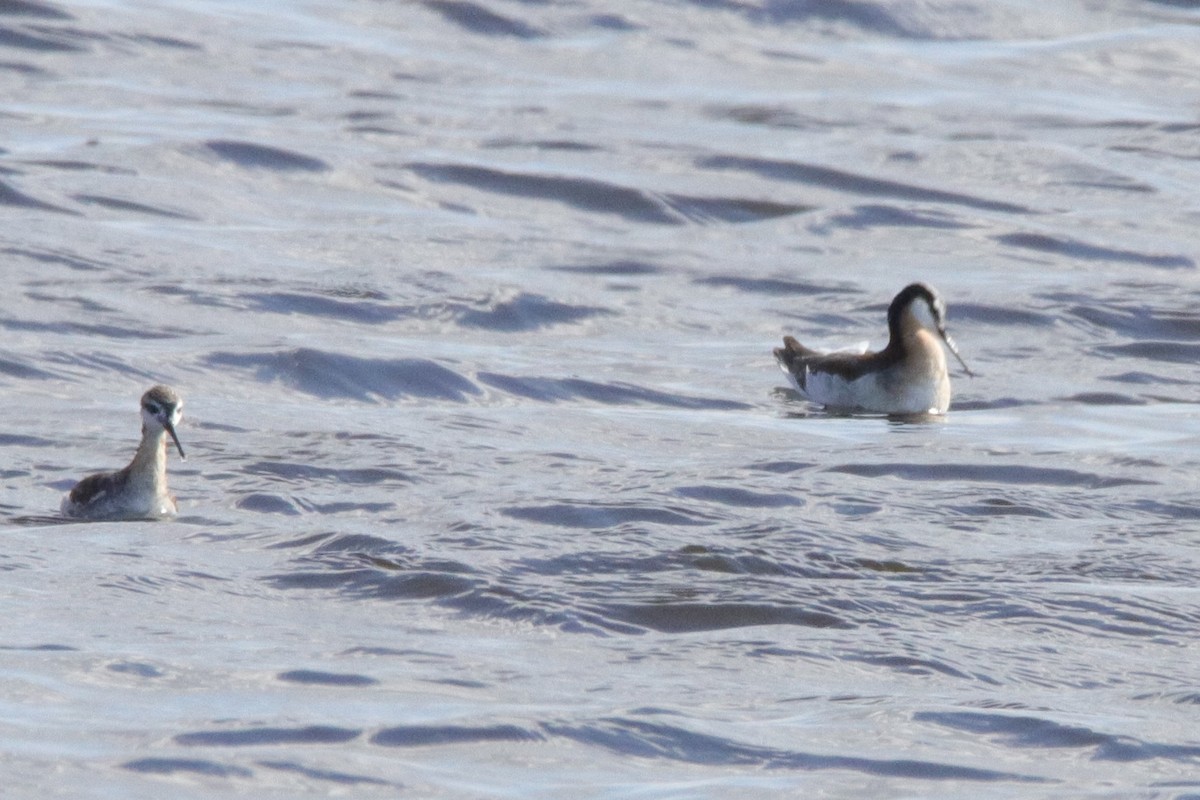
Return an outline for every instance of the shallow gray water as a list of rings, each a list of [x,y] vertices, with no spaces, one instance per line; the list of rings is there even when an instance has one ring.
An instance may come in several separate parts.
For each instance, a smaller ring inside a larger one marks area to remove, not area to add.
[[[79,2],[0,1],[0,294],[3,545],[0,549],[0,761],[7,793],[32,797],[377,796],[519,798],[817,797],[1200,797],[1197,439],[1200,332],[1196,187],[1200,181],[1200,13],[1181,2],[591,2]],[[830,346],[883,337],[886,302],[909,280],[929,280],[948,298],[951,330],[978,378],[955,377],[956,405],[945,419],[926,423],[827,416],[792,395],[769,355],[783,334]],[[184,393],[186,462],[171,462],[182,514],[174,523],[64,523],[54,518],[60,497],[83,473],[124,463],[137,440],[136,398],[157,381]]]

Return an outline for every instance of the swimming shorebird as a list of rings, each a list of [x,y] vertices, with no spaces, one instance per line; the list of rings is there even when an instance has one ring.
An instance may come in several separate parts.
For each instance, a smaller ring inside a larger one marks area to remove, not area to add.
[[[889,414],[944,414],[949,407],[951,392],[943,343],[956,357],[968,376],[973,376],[945,329],[945,303],[933,288],[923,283],[912,283],[898,293],[888,309],[889,342],[883,350],[864,353],[822,353],[806,347],[790,336],[784,337],[784,346],[774,350],[775,358],[796,388],[810,400],[832,410],[869,412]]]
[[[93,474],[83,479],[62,499],[61,511],[65,516],[88,519],[151,519],[173,516],[178,512],[175,500],[168,490],[166,468],[168,442],[165,434],[170,435],[182,459],[187,459],[175,429],[182,416],[182,398],[168,386],[158,385],[148,390],[141,398],[142,438],[134,457],[128,466],[118,471]]]

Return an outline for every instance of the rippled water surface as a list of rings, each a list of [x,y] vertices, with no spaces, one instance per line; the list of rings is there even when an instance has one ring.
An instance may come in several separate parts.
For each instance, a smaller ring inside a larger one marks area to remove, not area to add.
[[[1198,418],[1199,358],[1200,12],[1187,2],[947,2],[364,0],[271,3],[0,0],[0,449],[4,523],[0,562],[0,763],[7,797],[395,796],[460,798],[1029,797],[1200,797]],[[890,297],[912,279],[938,286],[974,380],[956,374],[952,413],[935,421],[829,416],[792,394],[770,355],[784,333],[821,347],[882,340]],[[60,496],[84,473],[125,463],[137,438],[136,398],[158,381],[184,394],[187,461],[170,464],[182,515],[168,523],[69,523],[55,518]]]

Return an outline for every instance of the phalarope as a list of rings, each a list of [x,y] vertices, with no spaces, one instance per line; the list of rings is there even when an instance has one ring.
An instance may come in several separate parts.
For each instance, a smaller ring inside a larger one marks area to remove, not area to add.
[[[790,336],[784,337],[784,346],[774,350],[775,358],[796,388],[809,399],[832,410],[859,411],[889,414],[943,414],[949,408],[951,393],[943,344],[954,354],[968,376],[973,376],[945,329],[945,303],[933,288],[923,283],[912,283],[899,292],[888,309],[889,342],[883,350],[859,354],[819,352],[806,347]]]
[[[169,434],[182,458],[187,459],[175,429],[182,416],[182,398],[168,386],[158,385],[148,390],[141,398],[142,438],[131,463],[119,471],[98,473],[84,478],[62,500],[61,511],[65,516],[88,519],[134,519],[167,517],[177,514],[176,499],[168,492],[166,466]]]

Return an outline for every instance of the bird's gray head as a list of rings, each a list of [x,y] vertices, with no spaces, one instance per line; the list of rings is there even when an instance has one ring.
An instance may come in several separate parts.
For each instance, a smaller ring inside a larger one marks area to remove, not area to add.
[[[182,398],[172,389],[164,385],[157,385],[146,391],[141,400],[141,410],[144,427],[163,429],[170,435],[176,446],[181,457],[186,460],[186,456],[175,430],[175,426],[181,421],[183,403]]]

